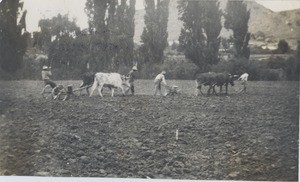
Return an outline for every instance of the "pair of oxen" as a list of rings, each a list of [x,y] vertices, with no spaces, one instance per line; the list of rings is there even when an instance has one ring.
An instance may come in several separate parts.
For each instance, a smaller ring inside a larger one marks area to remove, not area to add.
[[[111,95],[113,98],[114,94],[114,89],[118,88],[121,89],[123,96],[129,90],[130,86],[129,80],[130,78],[126,76],[122,75],[118,73],[104,73],[100,72],[96,73],[89,72],[89,73],[84,74],[82,78],[82,83],[79,88],[86,88],[87,93],[91,96],[96,88],[98,89],[99,93],[100,96],[103,97],[102,93],[103,89],[103,87],[108,87],[111,91]],[[91,86],[91,93],[89,93],[89,89]]]
[[[237,78],[238,80],[238,75],[233,75],[226,73],[222,73],[208,72],[206,73],[202,73],[197,75],[196,82],[197,94],[198,96],[200,92],[203,96],[204,94],[201,89],[203,85],[204,86],[209,86],[208,90],[207,91],[207,95],[210,95],[211,90],[212,92],[212,94],[218,95],[218,94],[215,89],[215,86],[219,86],[220,90],[219,93],[223,92],[222,91],[222,87],[225,86],[225,92],[227,95],[228,91],[228,85],[234,86],[234,82]]]

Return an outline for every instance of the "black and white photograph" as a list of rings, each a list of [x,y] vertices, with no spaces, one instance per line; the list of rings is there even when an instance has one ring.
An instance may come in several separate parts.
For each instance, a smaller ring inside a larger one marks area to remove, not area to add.
[[[66,180],[130,182],[140,180],[152,182],[157,180],[172,181],[299,181],[299,107],[300,37],[300,0],[0,0],[0,181],[23,181]]]

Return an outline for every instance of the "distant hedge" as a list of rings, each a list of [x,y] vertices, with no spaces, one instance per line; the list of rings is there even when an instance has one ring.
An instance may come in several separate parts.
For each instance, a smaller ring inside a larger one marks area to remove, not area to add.
[[[292,56],[287,59],[279,58],[281,57],[272,57],[267,60],[261,61],[254,60],[238,59],[234,59],[227,61],[220,62],[219,64],[212,66],[212,71],[217,72],[224,72],[224,71],[239,75],[246,72],[249,74],[249,80],[275,81],[282,80],[295,81],[299,81],[299,60],[296,56]]]
[[[211,66],[210,70],[214,72],[228,72],[234,74],[240,75],[246,72],[250,75],[249,80],[275,81],[280,80],[299,81],[299,76],[300,64],[299,57],[296,56],[292,56],[286,59],[279,57],[271,57],[267,60],[260,61],[256,60],[238,59],[233,59],[226,61],[221,61],[216,65]],[[164,63],[152,65],[146,63],[138,65],[137,79],[152,79],[163,70],[167,71],[166,78],[168,79],[193,80],[199,68],[181,55],[171,54],[164,58]],[[25,79],[32,79],[37,80],[41,79],[41,63],[35,61],[30,58],[25,58],[22,69],[13,74],[9,74],[0,69],[0,80]],[[66,70],[65,68],[52,68],[53,77],[52,78],[56,80],[62,80],[71,79],[75,80],[80,79],[83,73],[81,69]],[[131,67],[122,67],[117,71],[121,74],[126,74],[130,71]]]

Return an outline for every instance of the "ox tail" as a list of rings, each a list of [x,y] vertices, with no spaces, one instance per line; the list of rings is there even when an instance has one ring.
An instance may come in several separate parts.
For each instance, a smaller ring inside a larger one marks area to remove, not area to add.
[[[83,80],[79,87],[79,88],[83,88],[81,87],[85,86],[85,84]]]
[[[94,91],[98,86],[99,81],[98,80],[96,76],[94,78],[94,82],[92,86],[90,95],[89,96],[91,97]]]

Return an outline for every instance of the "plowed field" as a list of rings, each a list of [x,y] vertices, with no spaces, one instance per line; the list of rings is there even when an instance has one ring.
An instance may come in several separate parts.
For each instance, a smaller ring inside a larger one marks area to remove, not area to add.
[[[110,97],[109,92],[105,91],[104,98],[100,98],[96,91],[92,97],[84,95],[65,101],[44,100],[39,93],[43,87],[43,83],[39,81],[0,81],[0,175],[98,177],[139,178],[222,180],[298,180],[299,101],[299,82],[249,82],[247,92],[238,95],[235,91],[240,85],[229,87],[229,95],[194,97],[194,81],[169,81],[169,83],[178,85],[182,93],[178,95],[163,97],[153,95],[153,81],[139,80],[135,83],[137,95],[122,97],[120,93],[116,91],[114,99]],[[75,88],[79,85],[80,81],[62,81],[64,85],[72,84]]]

